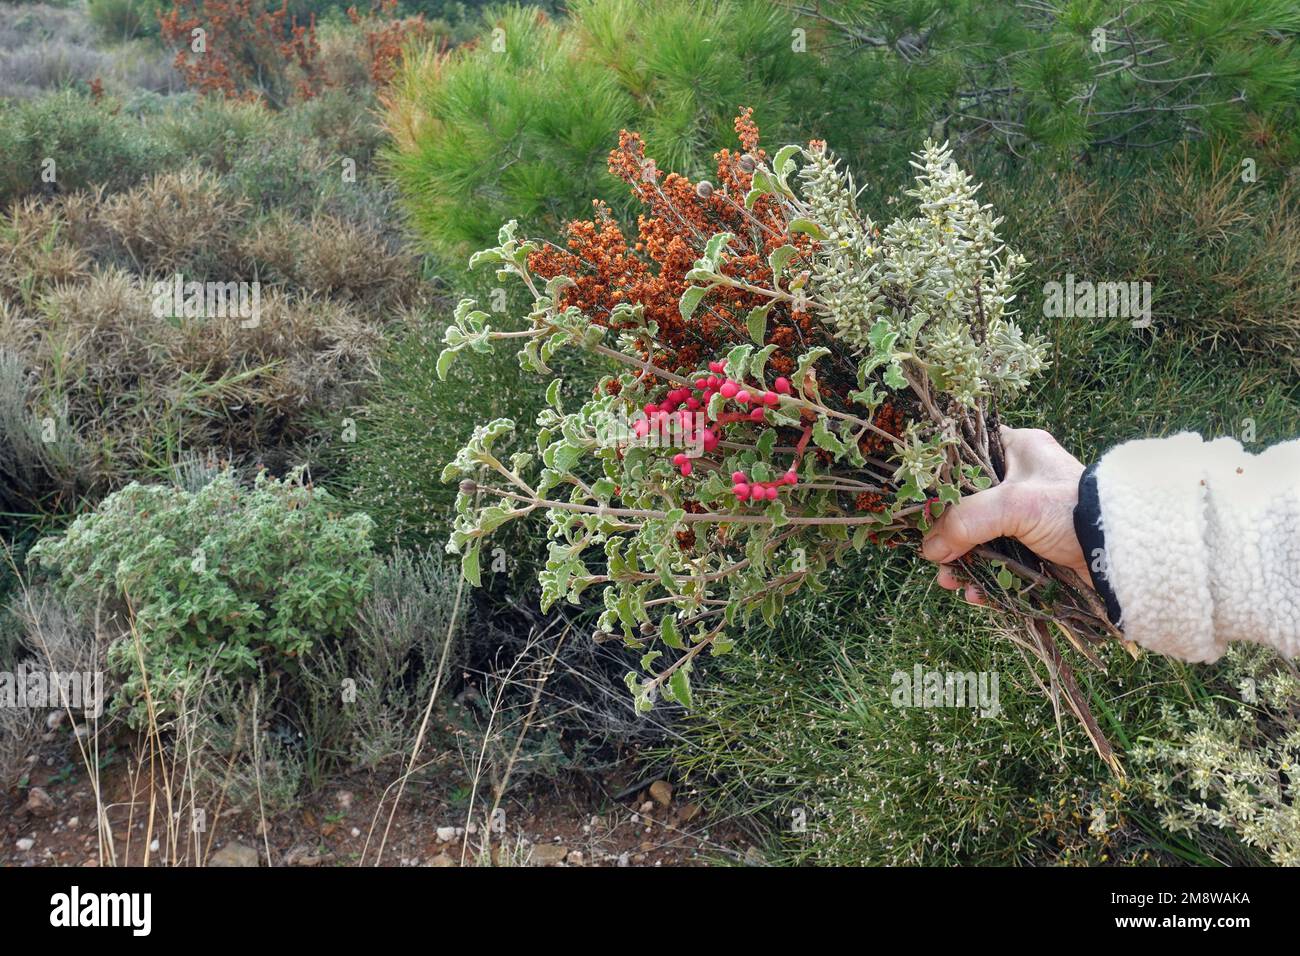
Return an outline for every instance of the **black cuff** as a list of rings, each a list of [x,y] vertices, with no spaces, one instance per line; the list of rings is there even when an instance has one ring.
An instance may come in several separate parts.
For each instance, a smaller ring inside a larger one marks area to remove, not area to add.
[[[1073,514],[1074,527],[1079,540],[1094,588],[1104,601],[1108,616],[1112,624],[1119,626],[1122,611],[1108,580],[1108,564],[1099,498],[1095,474],[1097,462],[1086,468],[1079,481],[1078,501]]]

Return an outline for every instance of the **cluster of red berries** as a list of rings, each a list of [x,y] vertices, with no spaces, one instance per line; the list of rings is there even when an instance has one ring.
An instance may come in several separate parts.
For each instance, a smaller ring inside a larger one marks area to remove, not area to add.
[[[643,440],[652,430],[665,435],[676,423],[686,441],[697,442],[707,453],[715,450],[719,443],[718,430],[704,425],[704,413],[715,393],[740,406],[749,406],[747,411],[722,412],[714,424],[719,426],[739,421],[762,422],[767,409],[779,405],[781,395],[791,395],[794,389],[786,377],[777,377],[770,391],[749,388],[742,383],[725,377],[725,363],[715,361],[709,363],[709,375],[700,374],[691,385],[671,389],[661,401],[648,403],[643,408],[646,417],[633,425],[634,434]],[[792,467],[780,480],[772,482],[752,482],[740,471],[733,473],[733,492],[740,501],[776,500],[779,485],[797,485],[797,471]],[[684,478],[691,475],[694,467],[691,455],[679,451],[672,460]]]
[[[743,471],[736,471],[732,473],[733,484],[732,491],[740,502],[749,501],[756,503],[775,500],[778,495],[778,488],[783,485],[794,486],[798,483],[797,470],[793,466],[777,481],[764,482],[750,481]]]

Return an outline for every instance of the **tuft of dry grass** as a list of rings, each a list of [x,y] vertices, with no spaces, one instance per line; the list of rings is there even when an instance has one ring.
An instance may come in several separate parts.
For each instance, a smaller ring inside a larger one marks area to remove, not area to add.
[[[29,305],[38,291],[56,284],[86,277],[90,264],[89,255],[70,238],[66,219],[60,206],[30,198],[14,204],[7,216],[0,218],[0,289],[6,296]]]
[[[238,228],[251,207],[245,199],[228,195],[215,175],[200,168],[190,168],[159,174],[134,189],[110,197],[99,206],[98,219],[125,251],[138,272],[172,272],[209,264],[228,262]]]
[[[319,213],[305,223],[283,215],[273,215],[254,226],[241,246],[243,254],[264,274],[293,288],[374,304],[379,307],[395,307],[412,302],[417,292],[415,255],[405,250],[393,251],[382,237],[332,215]]]

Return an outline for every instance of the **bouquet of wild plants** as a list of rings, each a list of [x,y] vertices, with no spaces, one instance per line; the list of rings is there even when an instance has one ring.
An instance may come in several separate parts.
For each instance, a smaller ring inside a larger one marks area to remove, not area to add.
[[[565,246],[518,238],[513,221],[501,229],[498,245],[472,258],[527,286],[534,306],[521,327],[498,331],[470,299],[459,303],[438,365],[441,375],[462,349],[486,350],[494,340],[514,340],[524,369],[544,374],[557,349],[576,346],[607,361],[609,369],[579,408],[566,410],[556,378],[535,428],[536,451],[497,452],[517,426],[502,418],[480,426],[443,475],[461,481],[449,551],[462,554],[465,577],[477,584],[482,541],[502,524],[541,511],[548,521],[549,557],[540,577],[544,607],[602,589],[601,631],[645,652],[626,680],[639,710],[650,709],[658,696],[690,706],[693,661],[732,649],[735,631],[757,613],[770,623],[798,588],[821,589],[826,569],[853,548],[915,544],[943,509],[1004,475],[996,404],[1023,389],[1045,364],[1044,343],[1023,333],[1012,319],[1013,285],[1024,260],[1001,245],[996,220],[945,147],[927,143],[916,159],[915,215],[879,225],[857,206],[853,180],[820,142],[784,147],[769,159],[747,110],[735,122],[743,150],[719,152],[716,184],[659,172],[636,135],[624,133],[609,162],[646,209],[631,240],[600,203],[592,220],[570,222]],[[1090,644],[1116,634],[1095,595],[1072,571],[1046,563],[1008,541],[969,554],[962,565],[1005,616],[1005,631],[1047,671],[1042,685],[1056,703],[1064,699],[1108,763],[1115,759],[1056,643],[1061,637],[1098,665]]]

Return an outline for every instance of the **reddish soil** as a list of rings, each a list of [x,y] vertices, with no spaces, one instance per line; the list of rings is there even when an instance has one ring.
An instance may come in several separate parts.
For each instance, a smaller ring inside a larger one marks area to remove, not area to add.
[[[627,866],[691,866],[744,859],[751,843],[736,823],[710,819],[690,793],[670,793],[665,783],[641,785],[621,769],[599,778],[578,775],[507,792],[490,839],[485,839],[487,809],[481,805],[474,821],[468,821],[463,779],[411,781],[402,797],[386,841],[382,841],[395,786],[381,810],[378,803],[398,774],[356,775],[335,781],[293,811],[268,817],[264,827],[256,810],[209,810],[201,833],[175,824],[159,787],[151,823],[147,782],[137,781],[135,801],[125,761],[116,758],[103,769],[105,815],[113,838],[101,848],[93,789],[79,760],[70,764],[63,743],[46,743],[22,789],[0,794],[0,866],[21,866],[194,865],[198,859],[212,865],[233,857],[273,866],[348,866],[380,862],[387,866],[522,865]],[[177,834],[174,852],[168,830]]]

